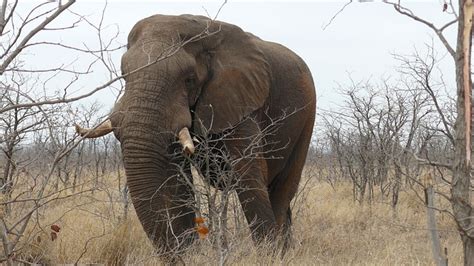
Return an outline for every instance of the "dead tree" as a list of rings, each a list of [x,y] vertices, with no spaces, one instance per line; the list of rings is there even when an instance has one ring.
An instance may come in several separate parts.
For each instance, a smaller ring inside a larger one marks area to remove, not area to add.
[[[196,232],[201,239],[209,238],[217,259],[220,265],[225,265],[228,258],[236,247],[241,243],[241,235],[245,235],[250,239],[247,223],[254,223],[255,221],[246,222],[238,200],[238,193],[244,193],[249,189],[243,186],[246,168],[236,168],[244,162],[268,158],[267,155],[277,150],[285,148],[286,143],[269,143],[265,141],[266,137],[275,133],[285,124],[285,119],[299,110],[294,110],[272,120],[272,122],[264,127],[259,134],[248,137],[249,144],[239,156],[232,156],[225,143],[234,139],[234,130],[230,129],[220,134],[211,134],[208,129],[201,125],[201,134],[194,136],[193,141],[196,145],[192,154],[184,155],[185,160],[179,160],[183,158],[181,145],[177,146],[176,152],[172,155],[177,159],[178,178],[192,187],[194,192],[196,205],[192,205],[196,215]],[[280,239],[284,249],[288,249],[291,240],[289,233]],[[193,202],[181,202],[181,204],[193,204]]]
[[[0,148],[3,154],[0,158],[4,157],[2,161],[3,171],[0,178],[0,187],[1,193],[9,195],[12,191],[14,181],[13,178],[17,170],[21,169],[23,162],[21,158],[16,155],[21,150],[20,145],[28,134],[37,130],[41,130],[45,120],[43,114],[38,110],[27,108],[15,108],[10,111],[5,113],[0,116],[0,129],[3,136],[0,142]],[[4,92],[1,97],[3,103],[14,105],[19,103],[23,100],[21,96],[20,84],[17,84],[16,89],[5,85],[3,88]]]

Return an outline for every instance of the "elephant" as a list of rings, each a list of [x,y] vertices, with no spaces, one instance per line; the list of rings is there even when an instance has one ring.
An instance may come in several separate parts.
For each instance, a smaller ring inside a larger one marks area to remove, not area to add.
[[[254,151],[261,155],[243,159],[231,167],[243,176],[237,183],[238,198],[252,233],[252,237],[257,243],[268,238],[275,243],[290,233],[291,221],[290,202],[296,194],[301,177],[312,135],[316,111],[316,93],[311,72],[303,60],[289,49],[279,44],[261,39],[234,25],[202,16],[186,15],[155,15],[138,21],[129,33],[126,53],[122,55],[121,68],[125,82],[124,93],[109,114],[108,120],[95,128],[76,127],[77,132],[84,137],[95,138],[112,132],[120,142],[127,182],[134,207],[145,232],[156,247],[166,251],[181,250],[192,242],[196,237],[192,232],[196,215],[192,206],[195,201],[192,183],[180,182],[177,177],[176,162],[196,152],[195,137],[205,134],[212,139],[226,132],[230,137],[218,141],[231,158],[237,158],[256,139],[251,137],[263,134],[259,141],[270,145],[260,145]],[[181,159],[170,156],[176,143],[182,144],[183,154]],[[264,129],[282,117],[279,127],[269,134],[264,134]],[[169,53],[170,47],[179,47]]]

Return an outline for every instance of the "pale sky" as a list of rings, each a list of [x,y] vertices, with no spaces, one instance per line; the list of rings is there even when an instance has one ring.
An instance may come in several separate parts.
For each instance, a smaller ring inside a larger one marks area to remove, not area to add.
[[[392,53],[409,54],[416,48],[422,52],[426,50],[424,44],[434,42],[442,58],[441,69],[448,84],[454,84],[454,64],[432,31],[425,26],[398,14],[390,6],[380,3],[360,3],[355,1],[350,5],[324,30],[322,29],[346,2],[342,1],[235,1],[229,0],[219,13],[218,20],[235,24],[265,40],[281,43],[294,51],[304,59],[312,72],[318,96],[318,107],[325,109],[338,102],[339,98],[335,91],[337,84],[348,84],[350,75],[357,80],[370,78],[376,81],[383,77],[396,76],[397,61],[393,59]],[[194,14],[215,16],[223,1],[131,1],[109,0],[106,10],[104,25],[109,25],[103,33],[107,36],[118,31],[118,42],[125,45],[128,32],[138,20],[154,14]],[[28,52],[28,64],[45,66],[76,60],[72,67],[79,70],[85,66],[77,56],[61,49],[42,46]],[[90,27],[82,26],[77,29],[59,33],[54,31],[43,34],[40,38],[58,41],[76,46],[84,43],[91,47],[96,46],[96,33],[92,32]],[[404,1],[414,12],[438,25],[452,19],[451,15],[442,12],[442,0],[431,1]],[[79,1],[72,7],[75,12],[88,15],[89,19],[98,22],[98,18],[104,6],[105,1]],[[82,93],[100,85],[108,79],[103,68],[98,67],[90,77],[81,80],[75,85]],[[93,97],[105,106],[104,113],[112,107],[115,90],[107,89]],[[454,48],[456,30],[454,26],[446,33]],[[112,60],[119,66],[121,51],[114,54]],[[57,24],[69,22],[72,15],[66,15]]]

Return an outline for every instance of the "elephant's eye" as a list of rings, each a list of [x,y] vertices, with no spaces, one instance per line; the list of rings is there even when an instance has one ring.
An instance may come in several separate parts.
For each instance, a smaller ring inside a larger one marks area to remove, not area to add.
[[[189,77],[185,79],[185,85],[187,89],[193,89],[195,86],[195,77]]]

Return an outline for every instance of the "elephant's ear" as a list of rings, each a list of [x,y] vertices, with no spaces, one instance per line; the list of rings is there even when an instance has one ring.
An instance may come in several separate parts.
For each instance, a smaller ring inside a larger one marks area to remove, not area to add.
[[[269,94],[270,80],[270,73],[269,66],[262,52],[257,45],[258,39],[250,34],[244,32],[239,28],[230,24],[222,23],[218,34],[220,38],[211,38],[207,46],[212,48],[208,51],[211,56],[210,65],[211,77],[202,90],[201,95],[195,107],[195,116],[201,120],[206,128],[210,129],[210,133],[217,133],[234,126],[247,116],[257,109],[263,106]]]

